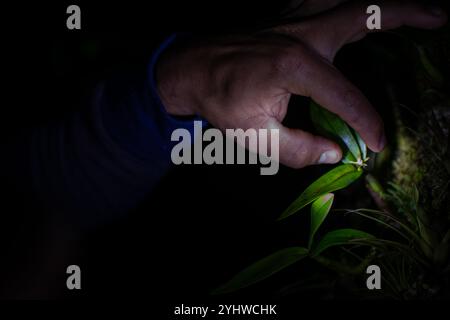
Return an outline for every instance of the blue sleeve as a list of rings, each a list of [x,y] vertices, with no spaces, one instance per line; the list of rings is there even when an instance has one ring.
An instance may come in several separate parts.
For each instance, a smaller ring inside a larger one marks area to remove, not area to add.
[[[38,128],[30,136],[29,147],[30,173],[34,191],[47,210],[54,212],[70,222],[88,226],[96,225],[122,215],[136,207],[153,189],[170,168],[171,134],[175,128],[185,128],[193,132],[193,119],[177,119],[167,113],[159,98],[154,77],[154,68],[160,54],[174,39],[173,35],[164,42],[151,58],[148,70],[143,70],[142,74],[117,78],[103,83],[97,89],[91,103],[78,112],[57,123]]]

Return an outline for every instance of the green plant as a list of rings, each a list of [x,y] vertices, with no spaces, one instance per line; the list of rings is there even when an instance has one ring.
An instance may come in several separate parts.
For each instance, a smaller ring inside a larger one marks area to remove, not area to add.
[[[414,43],[417,84],[420,97],[418,106],[413,110],[399,103],[399,99],[392,89],[388,91],[396,120],[396,148],[393,161],[390,165],[392,170],[392,176],[384,185],[377,180],[375,176],[370,174],[366,176],[367,187],[380,210],[361,209],[346,211],[376,222],[379,226],[393,233],[384,232],[383,236],[368,240],[378,251],[377,263],[384,271],[384,280],[391,296],[402,299],[448,297],[449,293],[450,253],[449,195],[450,171],[449,134],[450,120],[449,105],[450,99],[443,89],[448,85],[444,76],[442,64],[439,68],[433,63],[437,61],[429,56],[430,52],[439,52],[438,48],[432,48]],[[446,33],[445,45],[447,46],[450,33]]]
[[[304,247],[295,247],[282,250],[254,264],[241,272],[229,282],[217,289],[214,293],[226,293],[246,287],[264,279],[303,259],[311,259],[341,274],[360,276],[369,263],[375,263],[380,266],[383,286],[381,296],[399,299],[450,297],[450,198],[449,194],[450,176],[450,147],[449,143],[450,113],[449,84],[447,80],[450,73],[449,47],[450,29],[446,29],[437,39],[418,43],[403,35],[395,34],[397,38],[402,39],[401,48],[397,53],[375,45],[370,49],[382,49],[383,55],[389,54],[389,62],[378,55],[373,58],[380,70],[397,72],[396,65],[403,61],[414,66],[418,96],[418,105],[407,108],[396,95],[397,90],[395,82],[387,81],[386,88],[395,121],[393,129],[396,133],[388,152],[377,157],[374,173],[364,174],[368,191],[378,209],[334,210],[334,212],[361,217],[354,222],[364,223],[363,230],[370,227],[370,234],[359,230],[343,229],[332,231],[318,239],[316,233],[328,215],[334,199],[333,192],[346,187],[362,176],[368,159],[366,146],[357,134],[335,115],[311,102],[311,118],[319,132],[339,142],[344,152],[343,163],[330,171],[311,184],[281,215],[280,220],[289,217],[311,204],[311,224],[308,242]],[[322,286],[322,273],[292,282],[285,291],[290,291],[300,283],[305,287]],[[359,296],[371,296],[375,293],[353,287]],[[325,250],[333,246],[342,249],[329,253]],[[408,109],[408,115],[402,115],[403,109]],[[383,178],[381,182],[377,180],[377,175]],[[365,250],[360,250],[361,244]],[[339,282],[333,278],[333,283]]]
[[[324,109],[312,101],[310,105],[311,119],[320,133],[339,142],[344,152],[343,163],[324,174],[303,191],[301,195],[282,213],[279,220],[285,219],[311,204],[310,217],[311,223],[308,243],[306,247],[292,247],[281,250],[253,264],[240,272],[228,282],[214,291],[215,294],[231,292],[246,287],[263,280],[297,262],[308,257],[326,266],[343,272],[356,273],[361,272],[362,268],[369,263],[372,253],[356,267],[348,267],[326,257],[322,254],[330,247],[352,244],[368,243],[369,239],[375,239],[371,234],[355,229],[339,229],[328,232],[320,239],[315,239],[316,232],[327,217],[334,200],[333,192],[345,188],[361,177],[368,158],[366,145],[357,133],[347,126],[345,122],[336,115]]]

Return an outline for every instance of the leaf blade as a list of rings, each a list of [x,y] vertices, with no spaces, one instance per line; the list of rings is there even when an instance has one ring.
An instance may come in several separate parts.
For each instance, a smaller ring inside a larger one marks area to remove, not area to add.
[[[313,123],[319,132],[320,133],[326,136],[340,140],[351,153],[356,160],[361,159],[361,153],[360,146],[352,131],[348,126],[338,115],[327,110],[319,105],[313,101],[311,101],[310,108],[310,116]]]
[[[240,272],[225,284],[214,290],[212,294],[220,294],[232,292],[249,286],[261,281],[282,270],[296,262],[304,258],[308,255],[308,249],[301,247],[291,247],[280,250],[254,263]]]
[[[343,164],[331,170],[323,175],[304,190],[302,194],[286,209],[278,219],[281,220],[297,212],[324,194],[345,188],[360,177],[363,171],[357,169],[356,167],[350,164]]]
[[[354,130],[352,130],[353,133],[356,138],[358,144],[361,152],[362,159],[364,162],[367,157],[367,146],[366,144],[358,133]]]
[[[331,208],[332,204],[334,200],[334,194],[328,193],[316,199],[312,204],[311,209],[311,224],[309,240],[308,244],[308,248],[310,248],[312,244],[315,234],[326,218]]]
[[[322,252],[331,247],[340,245],[349,244],[350,241],[355,240],[364,240],[376,238],[374,236],[366,232],[355,229],[339,229],[330,232],[325,235],[317,245],[311,252],[312,256],[316,256],[321,254]]]

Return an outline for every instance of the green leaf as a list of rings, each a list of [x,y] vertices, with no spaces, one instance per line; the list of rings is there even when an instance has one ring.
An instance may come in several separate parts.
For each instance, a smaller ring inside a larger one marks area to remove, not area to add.
[[[295,213],[314,201],[319,197],[325,194],[345,188],[360,177],[363,171],[357,169],[354,165],[348,164],[343,164],[333,169],[322,176],[310,185],[281,215],[278,220],[283,219]]]
[[[343,155],[341,162],[345,164],[353,164],[357,162],[357,160],[349,150],[346,150]]]
[[[228,282],[215,290],[211,294],[220,294],[232,292],[249,286],[265,279],[287,267],[304,258],[308,255],[308,249],[301,247],[290,247],[279,251],[253,264],[240,272]]]
[[[330,232],[326,234],[312,251],[312,256],[316,256],[320,254],[325,250],[331,247],[336,246],[348,244],[353,240],[363,240],[372,239],[375,237],[363,231],[353,229],[339,229]]]
[[[367,148],[366,144],[362,139],[358,133],[354,130],[352,128],[352,131],[354,135],[355,136],[359,146],[361,152],[362,160],[365,160],[367,157]]]
[[[328,193],[316,199],[312,204],[311,209],[311,225],[309,241],[308,248],[310,248],[312,244],[314,236],[317,231],[327,216],[329,212],[333,202],[334,198],[334,194]]]
[[[333,138],[338,138],[348,149],[352,154],[356,160],[361,159],[361,152],[360,147],[357,140],[350,129],[344,121],[337,115],[323,108],[313,101],[311,101],[310,108],[310,113],[311,119],[313,123],[316,127],[319,132],[324,135]]]

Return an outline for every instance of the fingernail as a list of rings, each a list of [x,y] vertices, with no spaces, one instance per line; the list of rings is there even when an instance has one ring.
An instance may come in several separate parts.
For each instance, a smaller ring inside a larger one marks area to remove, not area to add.
[[[428,5],[425,7],[427,11],[428,12],[432,15],[438,17],[443,15],[444,13],[443,9],[441,7],[434,5]]]
[[[323,153],[322,153],[318,161],[318,164],[320,164],[331,163],[329,164],[335,163],[339,160],[339,156],[337,152],[334,150],[329,150]]]
[[[382,151],[385,147],[387,140],[384,132],[382,132],[379,139],[378,148],[379,151]]]

